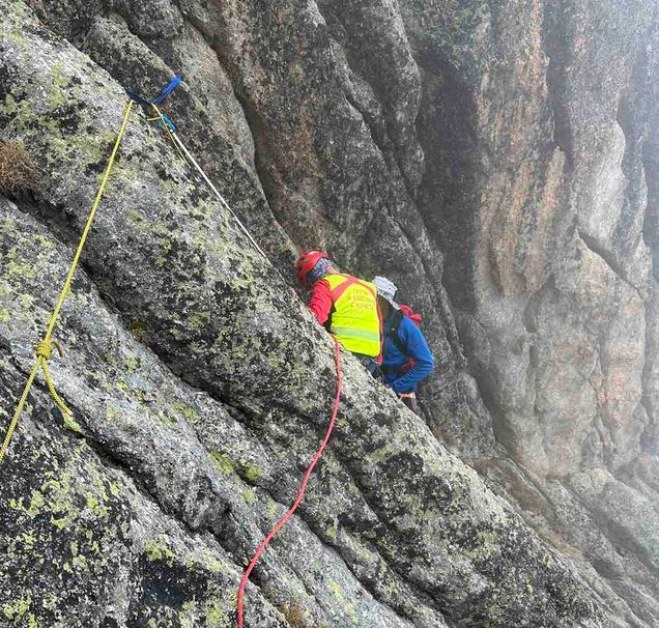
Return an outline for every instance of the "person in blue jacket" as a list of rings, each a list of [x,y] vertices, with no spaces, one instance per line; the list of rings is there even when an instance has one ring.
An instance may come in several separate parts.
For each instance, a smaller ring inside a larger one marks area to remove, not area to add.
[[[397,291],[396,285],[385,277],[378,276],[373,279],[378,295],[378,301],[383,323],[383,340],[381,369],[384,383],[394,391],[406,406],[418,414],[419,413],[416,393],[418,384],[433,371],[435,363],[426,339],[416,323],[408,316],[394,299]]]

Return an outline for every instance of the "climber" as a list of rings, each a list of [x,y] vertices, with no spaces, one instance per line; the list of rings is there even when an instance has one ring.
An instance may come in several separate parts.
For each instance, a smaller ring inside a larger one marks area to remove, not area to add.
[[[341,273],[335,263],[326,253],[318,251],[308,251],[300,254],[296,263],[297,278],[300,286],[312,289],[308,306],[320,324],[337,337],[342,346],[356,356],[372,375],[377,376],[378,370],[377,358],[380,352],[380,321],[378,311],[376,289],[374,285],[350,275]]]
[[[373,279],[378,295],[378,302],[383,322],[382,332],[384,337],[381,368],[384,383],[392,389],[406,406],[416,413],[419,413],[416,395],[417,385],[434,370],[435,363],[426,339],[414,319],[410,317],[411,309],[399,305],[394,299],[397,289],[396,285],[385,277],[378,276]]]

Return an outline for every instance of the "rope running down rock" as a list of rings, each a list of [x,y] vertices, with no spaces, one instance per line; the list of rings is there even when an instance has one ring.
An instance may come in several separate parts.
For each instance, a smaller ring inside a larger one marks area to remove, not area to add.
[[[317,463],[320,459],[330,439],[337,418],[342,388],[342,375],[340,357],[340,346],[336,337],[332,335],[335,345],[335,362],[337,378],[336,392],[333,404],[331,416],[325,436],[304,475],[294,503],[290,508],[271,530],[259,546],[245,571],[241,580],[237,597],[237,614],[238,628],[243,628],[243,616],[245,589],[250,575],[267,546],[277,533],[281,530],[297,509],[304,497],[309,479]]]
[[[43,371],[45,381],[51,396],[62,412],[65,424],[70,429],[79,432],[81,428],[74,419],[70,410],[57,392],[51,377],[48,366],[48,362],[52,354],[53,345],[57,348],[58,352],[62,354],[61,346],[52,337],[63,304],[70,291],[73,278],[76,270],[96,213],[104,194],[109,177],[114,165],[115,159],[125,132],[133,105],[133,101],[129,100],[125,108],[122,122],[110,158],[94,201],[67,276],[49,320],[46,333],[36,350],[36,359],[33,366],[18,404],[6,432],[0,451],[0,463],[2,463],[27,400],[28,395],[39,370]]]

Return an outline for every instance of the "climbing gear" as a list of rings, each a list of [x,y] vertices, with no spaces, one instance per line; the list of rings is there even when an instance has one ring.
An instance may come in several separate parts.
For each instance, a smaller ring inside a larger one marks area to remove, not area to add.
[[[416,392],[419,383],[432,372],[435,366],[435,360],[426,339],[415,323],[407,318],[402,311],[391,311],[384,322],[385,340],[383,347],[383,355],[382,368],[384,385],[391,387],[396,394]]]
[[[126,106],[122,123],[105,172],[80,240],[66,280],[50,319],[46,333],[36,352],[36,359],[16,409],[7,429],[0,451],[0,463],[3,461],[12,437],[26,403],[28,395],[39,370],[43,371],[45,381],[49,391],[62,413],[66,426],[75,431],[80,431],[80,427],[72,417],[71,412],[55,389],[48,366],[48,362],[52,354],[53,344],[62,355],[61,346],[51,338],[63,303],[70,289],[71,282],[76,269],[96,212],[103,196],[121,141],[125,133],[130,114],[135,103],[150,107],[155,111],[161,127],[168,135],[181,156],[194,166],[224,207],[233,217],[257,251],[269,262],[268,258],[190,153],[178,136],[175,124],[159,110],[158,106],[180,85],[181,79],[177,73],[168,83],[157,97],[149,100],[140,96],[134,91],[126,90],[129,100]]]
[[[375,285],[352,276],[343,274],[329,274],[321,280],[328,283],[332,297],[333,307],[330,322],[330,332],[338,337],[341,343],[348,351],[374,357],[378,356],[380,352],[380,318],[378,313],[376,292]]]
[[[296,269],[298,282],[302,285],[307,284],[307,275],[315,266],[318,261],[323,258],[331,259],[326,253],[319,251],[307,251],[300,254],[296,262]]]
[[[181,75],[175,74],[165,87],[161,91],[159,95],[153,99],[149,100],[145,99],[132,90],[124,90],[131,100],[141,105],[148,106],[158,105],[162,104],[167,97],[181,84]]]
[[[307,485],[312,472],[323,453],[330,439],[337,418],[342,390],[342,375],[340,357],[340,346],[337,338],[333,336],[334,344],[334,354],[337,380],[336,391],[329,423],[323,440],[305,473],[293,505],[275,525],[258,547],[243,575],[240,584],[237,597],[237,608],[238,628],[243,628],[243,613],[245,590],[249,577],[257,562],[269,543],[293,515],[304,498]]]
[[[80,425],[72,418],[72,413],[58,393],[52,380],[48,364],[52,354],[52,347],[55,346],[61,357],[63,352],[61,346],[52,336],[63,304],[70,290],[73,277],[76,270],[96,213],[102,199],[122,140],[125,134],[129,118],[135,102],[155,106],[163,101],[180,84],[180,78],[177,74],[154,100],[148,101],[127,90],[129,100],[126,105],[121,125],[105,171],[80,239],[65,281],[50,318],[44,338],[39,344],[36,351],[36,358],[20,399],[7,429],[0,451],[0,464],[7,453],[10,442],[26,403],[30,391],[39,370],[43,372],[45,382],[52,398],[61,410],[66,427],[80,433]]]
[[[400,305],[398,309],[392,314],[389,326],[384,332],[383,336],[390,339],[396,347],[402,354],[407,355],[408,350],[404,343],[400,340],[399,329],[400,325],[404,317],[406,317],[413,321],[417,327],[420,327],[422,322],[422,314],[415,312],[409,305]],[[405,373],[412,369],[417,362],[412,358],[408,357],[407,361],[402,367],[389,367],[383,366],[383,371],[391,371],[395,370],[401,373]]]
[[[377,294],[388,302],[395,309],[399,309],[399,305],[395,302],[395,295],[398,289],[396,285],[392,281],[385,277],[381,276],[376,276],[372,282],[377,287]]]
[[[159,128],[169,137],[182,159],[194,167],[222,205],[225,210],[229,212],[255,249],[270,264],[270,260],[211,181],[204,171],[179,137],[177,126],[170,118],[161,112],[158,106],[181,84],[181,77],[177,74],[170,81],[156,98],[148,100],[129,90],[125,90],[128,96],[136,102],[152,109],[157,117],[147,119],[151,121],[157,120]]]
[[[389,325],[385,331],[384,335],[392,340],[393,343],[401,353],[406,354],[407,352],[407,348],[401,340],[399,336],[399,327],[405,315],[402,310],[396,310],[391,316]]]
[[[66,425],[75,431],[80,431],[79,425],[73,420],[71,412],[55,389],[48,367],[48,362],[52,354],[52,348],[53,344],[61,355],[62,351],[60,346],[52,337],[62,306],[70,290],[72,280],[76,270],[96,213],[102,199],[120,145],[126,130],[128,121],[134,102],[129,100],[125,108],[123,119],[103,177],[94,201],[67,276],[49,321],[45,335],[37,348],[35,361],[20,399],[6,433],[0,451],[0,463],[3,461],[33,383],[39,370],[42,370],[49,392],[61,411]]]
[[[411,306],[404,304],[399,304],[400,311],[408,318],[412,320],[416,325],[417,327],[421,327],[423,321],[423,317],[421,313],[414,311]]]

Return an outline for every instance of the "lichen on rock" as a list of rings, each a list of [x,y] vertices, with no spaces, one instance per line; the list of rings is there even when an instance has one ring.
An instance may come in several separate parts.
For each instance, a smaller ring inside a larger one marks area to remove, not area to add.
[[[50,364],[55,384],[83,429],[71,434],[38,378],[0,474],[0,626],[229,626],[242,570],[261,539],[287,508],[324,431],[336,384],[331,342],[291,289],[294,249],[325,246],[345,269],[366,275],[387,274],[401,286],[400,296],[420,309],[440,367],[420,393],[424,417],[414,416],[343,351],[344,390],[335,433],[297,515],[266,551],[247,588],[248,627],[550,627],[652,626],[659,622],[657,530],[657,315],[654,270],[657,145],[649,120],[656,111],[656,88],[642,85],[655,66],[656,16],[638,2],[626,12],[611,1],[572,0],[501,3],[369,0],[364,2],[151,1],[143,3],[61,0],[0,0],[0,142],[22,141],[40,175],[28,193],[0,197],[0,420],[8,422],[95,193],[125,105],[124,87],[152,95],[178,70],[184,82],[165,105],[185,141],[269,257],[264,261],[227,212],[149,118],[152,113],[136,107],[55,335],[66,350]]]

